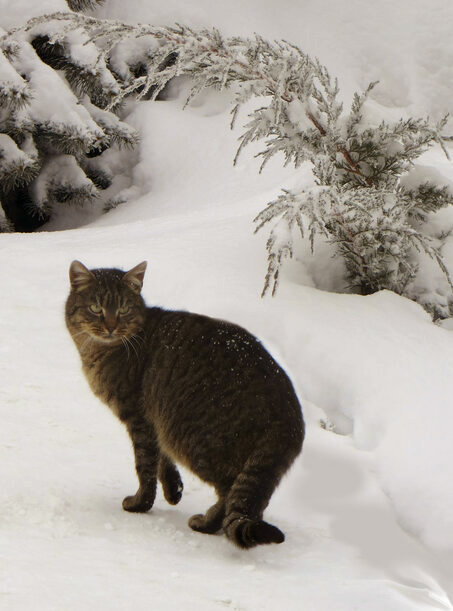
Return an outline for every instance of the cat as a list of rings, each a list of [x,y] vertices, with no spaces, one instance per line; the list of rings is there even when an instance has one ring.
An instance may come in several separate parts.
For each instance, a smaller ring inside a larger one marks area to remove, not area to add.
[[[66,325],[80,354],[83,371],[94,394],[107,404],[126,426],[132,441],[139,486],[137,493],[123,499],[123,508],[130,512],[147,512],[155,501],[157,478],[161,483],[165,499],[171,504],[179,503],[184,486],[174,461],[186,467],[215,489],[218,500],[206,513],[192,516],[188,525],[195,531],[213,534],[223,529],[228,539],[242,549],[260,544],[284,542],[282,530],[262,520],[263,512],[280,480],[301,450],[304,437],[304,423],[299,402],[288,376],[253,335],[235,324],[198,314],[146,306],[141,294],[146,265],[146,261],[125,272],[118,269],[88,269],[78,261],[73,261],[69,272],[71,288],[65,307]]]

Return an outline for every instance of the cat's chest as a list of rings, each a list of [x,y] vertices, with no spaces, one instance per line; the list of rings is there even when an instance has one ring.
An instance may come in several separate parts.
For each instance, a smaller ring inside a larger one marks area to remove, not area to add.
[[[113,355],[105,354],[107,355],[99,355],[95,358],[87,358],[83,360],[83,370],[89,384],[93,393],[111,409],[121,420],[135,408],[138,397],[140,393],[138,375],[136,371],[137,367],[133,367],[126,359]]]

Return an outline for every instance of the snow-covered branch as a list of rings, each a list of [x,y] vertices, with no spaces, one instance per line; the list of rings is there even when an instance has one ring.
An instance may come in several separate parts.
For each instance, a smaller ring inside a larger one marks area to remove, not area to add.
[[[0,200],[4,217],[9,219],[8,223],[0,222],[0,231],[15,229],[22,231],[32,230],[48,219],[57,205],[62,202],[88,202],[98,196],[98,189],[108,187],[107,172],[102,172],[102,180],[98,180],[100,169],[92,170],[90,159],[113,145],[132,146],[139,140],[136,131],[104,108],[121,89],[116,78],[102,59],[98,47],[89,40],[85,29],[59,29],[60,23],[41,17],[21,28],[0,37]]]

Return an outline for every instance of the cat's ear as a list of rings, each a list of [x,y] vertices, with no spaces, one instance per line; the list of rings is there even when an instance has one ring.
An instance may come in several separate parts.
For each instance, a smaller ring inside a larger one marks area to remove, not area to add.
[[[138,294],[140,293],[143,285],[143,280],[147,265],[146,261],[142,262],[124,274],[123,279],[122,279],[132,290]]]
[[[69,271],[69,274],[71,286],[74,290],[80,290],[87,287],[95,278],[94,274],[83,265],[80,261],[74,260],[71,264]]]

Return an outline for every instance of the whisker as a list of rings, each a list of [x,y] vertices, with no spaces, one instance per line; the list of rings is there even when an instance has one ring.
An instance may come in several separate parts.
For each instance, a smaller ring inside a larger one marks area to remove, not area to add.
[[[83,344],[80,349],[80,351],[81,353],[89,342],[93,341],[93,339],[88,333],[88,336],[84,343]]]
[[[72,334],[72,337],[75,338],[79,336],[80,335],[89,333],[85,330],[81,330],[83,331],[80,331],[74,334]]]
[[[126,349],[127,353],[127,359],[129,359],[130,355],[130,353],[127,341],[125,337],[123,336],[121,336],[121,340],[123,345]]]
[[[125,337],[126,342],[128,343],[133,350],[138,360],[139,358],[137,351],[134,345],[131,341],[128,340],[130,339]]]
[[[145,342],[144,338],[138,335],[133,335],[128,338],[131,342],[132,341],[136,342],[137,347],[142,347],[145,343]]]

